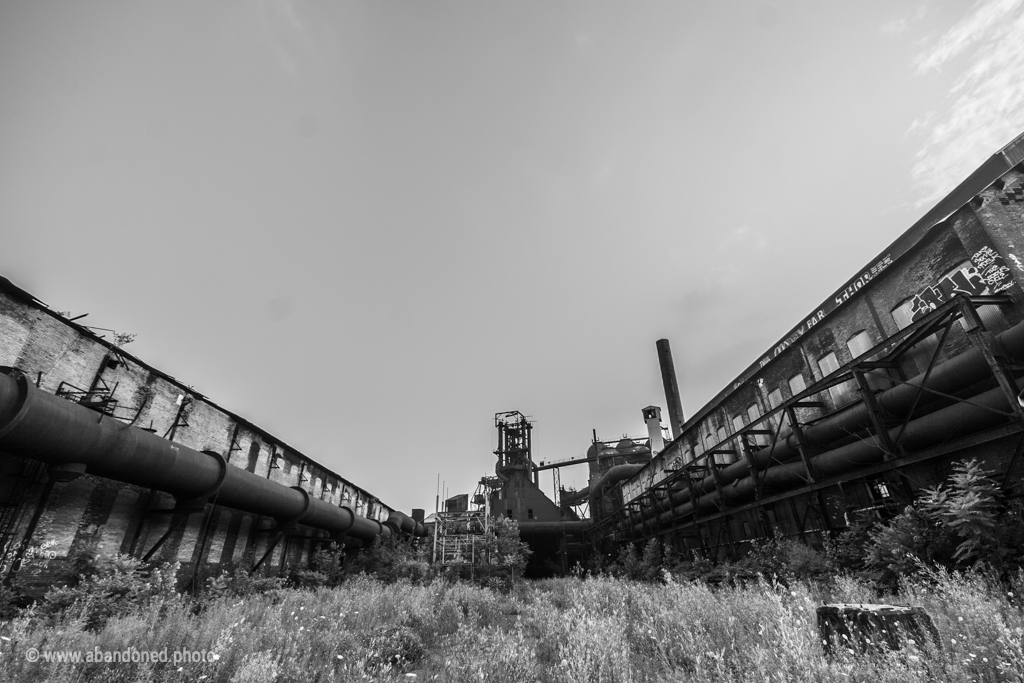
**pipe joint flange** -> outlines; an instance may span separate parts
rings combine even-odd
[[[228,470],[228,464],[225,458],[220,453],[210,450],[204,450],[203,453],[212,457],[216,460],[219,466],[219,471],[217,479],[215,483],[211,488],[199,495],[186,499],[176,498],[177,506],[185,507],[202,503],[204,504],[217,495],[225,480]]]
[[[28,410],[29,400],[29,393],[35,388],[29,380],[26,374],[20,369],[8,366],[0,366],[0,373],[10,376],[16,382],[18,396],[11,416],[0,415],[0,438],[5,436],[21,422]]]
[[[305,517],[311,505],[311,498],[308,492],[299,486],[294,486],[290,488],[302,494],[304,503],[302,511],[297,515],[291,518],[285,519],[278,519],[277,522],[279,528],[283,528],[289,526],[295,526]]]
[[[52,466],[48,469],[49,476],[56,482],[61,483],[68,483],[80,477],[86,473],[87,467],[86,463],[66,463]]]

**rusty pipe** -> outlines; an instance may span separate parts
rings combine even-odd
[[[901,438],[901,443],[909,449],[922,449],[960,436],[992,427],[1005,422],[1006,417],[991,410],[1007,411],[1010,407],[1001,388],[995,388],[971,398],[969,403],[957,403],[909,422]],[[883,462],[884,451],[875,435],[811,457],[811,463],[817,478],[825,479]],[[808,481],[806,469],[801,460],[772,466],[763,472],[763,492],[768,493],[782,491],[806,485]],[[752,476],[745,476],[721,488],[724,501],[717,490],[701,496],[696,505],[696,512],[718,509],[719,502],[736,505],[752,499],[755,493],[755,482]],[[674,509],[660,513],[658,519],[665,523],[692,515],[695,510],[687,494],[686,500],[674,505]],[[889,430],[889,439],[894,439],[902,427],[897,426]],[[642,522],[634,527],[634,531],[641,531]]]
[[[959,389],[978,383],[990,375],[990,369],[980,349],[971,349],[935,367],[925,381],[924,373],[877,395],[875,399],[883,412],[896,416],[904,415],[913,405],[920,387],[953,395]],[[871,423],[867,406],[861,402],[804,428],[803,433],[808,445],[817,448],[835,447],[837,441],[849,439],[851,435],[866,429]],[[760,469],[766,469],[771,461],[786,462],[796,459],[799,455],[794,436],[790,434],[774,441],[774,451],[771,445],[763,447],[753,453],[754,465]],[[1018,362],[1024,360],[1024,322],[993,337],[997,350],[1013,361]],[[695,484],[699,491],[709,494],[717,490],[717,486],[727,485],[746,476],[748,472],[748,464],[742,460],[727,466],[718,472],[718,485],[711,474]],[[688,488],[672,493],[671,500],[674,505],[689,500],[690,494]]]
[[[349,507],[339,507],[310,496],[303,490],[282,485],[242,469],[228,465],[218,453],[197,451],[113,419],[105,419],[94,411],[38,389],[18,370],[0,367],[0,452],[40,461],[55,467],[77,467],[92,475],[167,492],[182,501],[205,501],[215,497],[218,505],[275,518],[281,523],[300,523],[336,534],[346,534],[368,541],[381,534],[382,527],[378,522],[356,515]]]

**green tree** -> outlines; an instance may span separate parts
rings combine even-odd
[[[510,518],[500,516],[491,519],[490,530],[482,539],[480,552],[476,554],[476,565],[481,567],[486,566],[492,568],[493,572],[507,573],[513,579],[517,579],[523,575],[526,565],[533,553],[526,542],[521,542],[518,522]]]
[[[884,582],[892,583],[898,576],[916,572],[919,563],[942,565],[952,570],[988,564],[1004,572],[1020,564],[1024,524],[1021,519],[1019,501],[1007,503],[990,475],[977,460],[955,462],[952,473],[945,483],[925,490],[922,497],[885,525],[872,530],[865,554],[865,564]]]

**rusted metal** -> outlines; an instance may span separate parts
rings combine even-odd
[[[293,521],[334,533],[346,533],[368,541],[381,533],[381,524],[356,515],[348,508],[335,506],[310,496],[303,490],[282,485],[237,467],[229,467],[219,454],[200,452],[112,419],[98,423],[93,418],[95,413],[79,405],[39,390],[20,372],[7,367],[0,372],[0,448],[6,453],[59,466],[75,463],[84,464],[90,474],[169,493],[181,501],[204,501],[215,494],[219,505],[288,522]]]

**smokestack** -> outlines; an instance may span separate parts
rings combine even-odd
[[[660,452],[664,449],[664,442],[662,433],[661,418],[661,408],[653,405],[642,409],[643,416],[647,425],[650,442],[651,455],[653,456]]]
[[[660,339],[656,343],[666,397],[668,414],[673,439],[679,438],[681,430],[684,421],[684,417],[669,341],[665,339]]]

